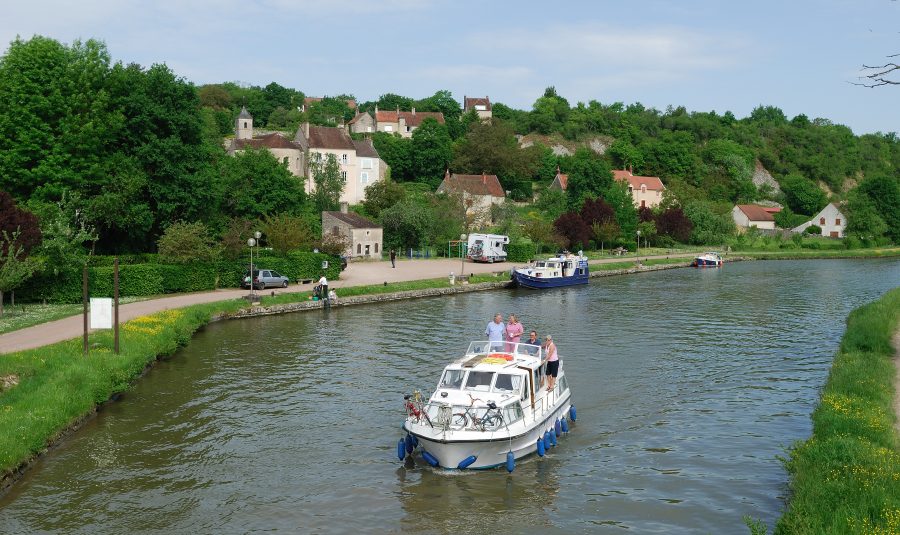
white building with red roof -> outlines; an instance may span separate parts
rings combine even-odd
[[[483,173],[479,175],[451,174],[448,168],[443,180],[437,189],[437,193],[460,194],[466,210],[466,216],[476,223],[490,222],[490,207],[495,204],[499,205],[504,203],[506,199],[506,194],[497,176]]]
[[[613,178],[618,181],[627,183],[628,189],[634,200],[635,206],[642,207],[652,208],[659,205],[662,201],[662,197],[665,187],[659,177],[639,176],[633,174],[631,169],[626,170],[612,170]]]
[[[797,227],[790,229],[794,232],[802,232],[812,225],[816,225],[820,227],[822,236],[840,238],[844,237],[847,224],[847,217],[842,211],[839,203],[829,203],[816,215],[809,221]]]
[[[434,119],[441,124],[445,124],[445,120],[442,112],[417,112],[414,107],[409,111],[388,111],[378,110],[376,105],[374,119],[376,130],[380,132],[398,133],[405,138],[410,138],[414,130],[419,127],[424,120],[428,118]]]
[[[735,206],[732,210],[732,216],[739,232],[745,231],[751,227],[755,227],[762,230],[775,230],[775,222],[773,213],[769,207],[752,204],[741,204]]]
[[[463,103],[463,112],[464,114],[474,110],[480,119],[484,120],[492,118],[492,106],[488,97],[468,97],[464,96]]]
[[[559,165],[558,165],[556,170],[556,174],[553,181],[549,187],[549,188],[553,189],[557,189],[563,191],[567,191],[568,179],[568,174],[562,174]]]

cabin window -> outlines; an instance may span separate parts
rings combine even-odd
[[[468,390],[485,391],[489,391],[493,378],[495,372],[470,371],[464,388]]]
[[[559,388],[561,392],[565,391],[568,387],[567,386],[567,380],[565,376],[566,375],[564,375],[560,377],[559,384]]]
[[[523,418],[523,411],[520,403],[518,401],[507,406],[502,409],[503,423],[504,425],[508,425],[513,423]]]
[[[440,388],[457,389],[461,387],[465,372],[464,370],[451,370],[453,369],[445,371],[440,384]]]
[[[499,373],[497,376],[493,389],[494,392],[519,392],[522,381],[522,376],[518,375]]]

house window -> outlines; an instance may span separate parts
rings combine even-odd
[[[357,254],[361,254],[361,247],[362,247],[360,243],[358,243],[357,246]]]
[[[405,128],[406,132],[410,132],[411,131],[411,127],[407,125]]]
[[[379,252],[379,245],[377,241],[374,245],[374,251],[377,255]]]
[[[372,159],[368,158],[365,158],[361,160],[361,168],[364,169],[372,169]]]
[[[384,131],[387,132],[392,132],[393,130],[393,129],[392,125],[385,125],[384,127]]]
[[[340,234],[339,227],[337,226],[333,226],[332,229],[332,233],[334,236],[338,236]]]
[[[361,172],[360,177],[360,181],[363,185],[368,183],[369,176],[368,172]]]
[[[646,202],[645,200],[641,200],[641,208],[646,208]]]
[[[243,124],[243,128],[246,128],[244,129],[248,128],[248,123],[245,121]]]
[[[475,106],[475,110],[480,111],[486,111],[486,106],[482,104],[478,104],[476,105]]]
[[[367,126],[366,131],[368,132],[372,132],[372,128],[371,126]]]
[[[835,224],[836,226],[840,226],[841,224],[841,219],[837,218],[839,219],[835,219]]]
[[[342,154],[341,159],[341,163],[343,164],[347,164],[348,162],[348,155],[346,154]]]
[[[345,182],[347,178],[347,172],[345,171],[341,171],[340,173],[341,175],[341,177]]]
[[[820,226],[826,224],[826,219],[823,217],[821,217],[820,220]]]
[[[646,193],[647,189],[646,185],[642,185],[641,187],[641,191],[642,193]]]

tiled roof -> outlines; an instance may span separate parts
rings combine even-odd
[[[301,150],[299,145],[277,133],[273,133],[251,139],[235,139],[234,141],[236,150],[240,150],[248,148],[260,149],[264,148],[269,149],[290,149]]]
[[[485,106],[485,111],[489,111],[492,109],[490,101],[488,97],[481,98],[479,97],[464,97],[464,108],[466,111],[474,109],[476,105],[481,105]]]
[[[375,118],[377,122],[395,123],[399,123],[399,119],[402,117],[408,126],[414,127],[418,127],[425,118],[432,118],[442,124],[446,123],[442,112],[433,112],[377,111]]]
[[[640,190],[642,186],[646,186],[646,190],[661,191],[666,188],[658,177],[652,177],[636,176],[627,170],[613,170],[612,172],[615,180],[622,181],[626,181],[631,185],[633,189]]]
[[[323,213],[325,213],[342,221],[354,228],[381,228],[379,225],[360,215],[352,212],[345,213],[338,211],[328,211]]]
[[[322,149],[347,149],[351,150],[356,149],[351,138],[345,128],[316,126],[311,125],[309,128],[308,142],[311,149],[319,148]]]
[[[371,140],[365,139],[367,140],[353,140],[353,144],[355,147],[357,156],[360,157],[379,158],[380,157],[378,153],[374,147]]]
[[[561,190],[565,191],[567,188],[568,174],[557,173],[554,180],[554,184],[558,184]]]
[[[764,207],[757,205],[737,205],[738,208],[747,216],[750,221],[774,221],[773,215],[767,211],[766,211]]]
[[[354,118],[349,121],[348,124],[354,124],[368,115],[371,119],[371,115],[370,117],[367,111],[363,113],[357,114]]]
[[[252,116],[245,107],[242,107],[241,111],[238,117],[240,119],[252,119]]]
[[[471,175],[453,174],[448,177],[446,175],[439,189],[445,191],[464,192],[473,195],[490,195],[496,197],[505,197],[505,193],[496,175]]]

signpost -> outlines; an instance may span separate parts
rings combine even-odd
[[[88,270],[85,264],[83,272],[83,355],[88,356],[88,341],[89,329],[114,329],[114,350],[117,355],[120,351],[119,342],[119,280],[118,257],[114,262],[114,298],[89,298],[88,285]]]

